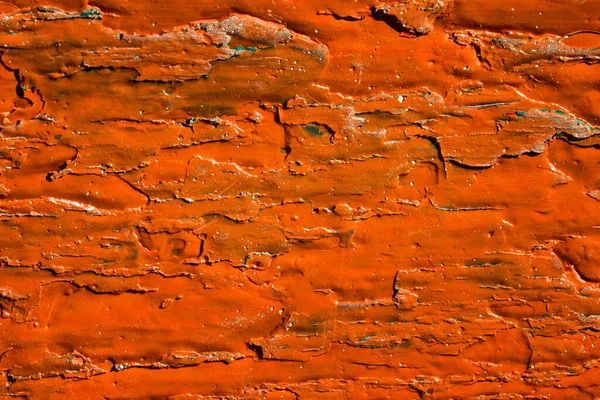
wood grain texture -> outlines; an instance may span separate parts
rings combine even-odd
[[[600,399],[600,49],[600,0],[407,0],[394,2],[371,0],[169,0],[9,0],[0,5],[0,396],[19,399],[578,399]]]

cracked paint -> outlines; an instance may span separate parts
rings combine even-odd
[[[599,93],[600,1],[433,0],[397,1],[214,1],[13,0],[0,5],[0,396],[27,399],[255,399],[388,398],[411,399],[591,399],[600,398],[600,266]]]

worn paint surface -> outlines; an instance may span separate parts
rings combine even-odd
[[[37,399],[191,399],[195,398],[412,399],[591,399],[600,397],[600,65],[600,0],[422,0],[222,1],[10,0],[0,2],[0,396]]]

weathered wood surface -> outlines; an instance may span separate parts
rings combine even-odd
[[[600,397],[600,91],[600,0],[425,0],[390,2],[371,0],[256,0],[216,1],[16,0],[0,2],[0,310],[0,396],[28,399],[191,399],[195,398],[408,399],[591,399]]]

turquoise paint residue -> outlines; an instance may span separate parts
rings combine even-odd
[[[375,334],[369,334],[367,335],[358,341],[361,342],[365,342],[372,338],[378,336]]]
[[[589,131],[598,132],[598,129],[590,125],[590,124],[583,120],[579,118],[576,118],[576,121],[578,125],[582,125],[585,129]]]
[[[238,45],[238,46],[235,47],[236,52],[237,51],[248,51],[253,53],[257,51],[259,49],[256,47],[243,47]]]
[[[561,115],[567,115],[561,110],[556,110],[545,108],[541,108],[543,109],[537,109],[541,112],[546,113],[553,113]]]
[[[554,110],[546,108],[541,108],[543,109],[535,109],[527,110],[529,111],[533,110],[534,111],[538,111],[544,113],[554,113],[560,115],[566,115],[566,113],[564,111],[560,110]],[[527,111],[520,111],[516,111],[517,116],[522,117],[523,117],[526,115]]]
[[[530,111],[538,111],[542,113],[552,113],[558,115],[569,117],[569,120],[573,123],[571,117],[561,110],[544,108],[542,109],[532,109],[525,111],[514,111],[518,117],[523,117]],[[574,118],[576,124],[578,128],[586,130],[592,132],[600,132],[600,130],[591,125],[586,121],[580,118]]]
[[[305,126],[304,129],[308,134],[315,137],[319,137],[323,135],[325,132],[322,130],[316,125],[312,124],[309,124]]]
[[[101,19],[102,18],[102,14],[100,10],[95,8],[87,8],[89,9],[83,10],[80,14],[81,18],[97,19]]]

